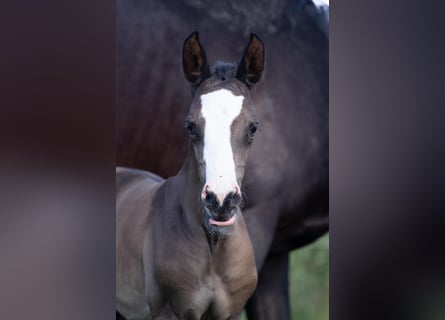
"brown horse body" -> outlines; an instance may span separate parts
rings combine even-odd
[[[167,178],[178,171],[187,152],[187,144],[182,127],[187,108],[185,101],[190,101],[190,91],[177,76],[181,65],[174,60],[180,53],[180,48],[170,44],[180,42],[189,30],[197,29],[201,30],[209,51],[228,61],[236,61],[244,46],[243,36],[253,31],[260,33],[268,48],[267,74],[255,94],[255,105],[260,128],[250,152],[243,184],[244,203],[243,214],[254,248],[256,263],[259,273],[258,286],[247,307],[249,319],[289,319],[288,288],[288,253],[317,239],[328,231],[329,176],[328,59],[329,40],[313,17],[314,7],[310,1],[251,1],[215,3],[207,0],[157,2],[153,1],[130,0],[117,2],[117,81],[117,164],[149,170]]]
[[[117,311],[127,319],[203,319],[231,319],[239,315],[256,286],[257,276],[253,251],[242,215],[238,215],[238,220],[229,236],[209,237],[202,225],[201,218],[194,213],[199,212],[196,201],[191,201],[192,195],[200,192],[201,186],[196,184],[187,167],[175,177],[162,182],[146,172],[132,169],[117,168],[117,261],[116,265],[117,303]],[[176,190],[187,190],[187,193],[179,194]]]

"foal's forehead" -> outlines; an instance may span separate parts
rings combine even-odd
[[[244,96],[235,94],[230,90],[224,88],[202,94],[200,97],[201,107],[201,113],[205,118],[213,114],[221,117],[221,121],[224,118],[233,118],[237,116],[241,111],[243,104],[244,100]]]
[[[244,85],[234,78],[230,78],[223,81],[214,77],[213,77],[203,82],[196,92],[188,115],[196,120],[206,118],[206,115],[210,116],[212,114],[214,118],[224,117],[227,114],[235,114],[234,119],[239,115],[242,114],[248,117],[254,114],[254,108],[250,92],[247,87],[244,89]]]

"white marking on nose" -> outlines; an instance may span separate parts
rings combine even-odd
[[[216,194],[221,204],[227,194],[240,189],[237,183],[233,153],[231,142],[231,126],[235,118],[240,114],[244,98],[243,96],[237,96],[227,89],[220,89],[209,93],[201,95],[201,111],[202,115],[205,120],[203,157],[206,164],[206,182],[205,186]]]

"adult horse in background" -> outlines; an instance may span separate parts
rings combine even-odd
[[[243,186],[245,201],[243,212],[253,245],[259,276],[257,289],[247,305],[248,319],[289,319],[288,290],[288,253],[317,239],[328,231],[328,39],[313,15],[313,4],[309,1],[250,1],[217,3],[207,0],[166,1],[118,0],[117,9],[117,165],[146,169],[167,178],[178,171],[186,154],[186,147],[183,123],[191,95],[177,76],[181,69],[180,61],[172,63],[181,52],[180,42],[191,30],[201,30],[201,38],[208,52],[224,60],[237,61],[243,50],[245,37],[253,30],[261,35],[268,49],[265,78],[256,90],[255,99],[257,115],[261,122],[261,128],[250,151]]]

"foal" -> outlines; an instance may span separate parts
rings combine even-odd
[[[240,210],[242,181],[248,152],[258,126],[252,99],[254,85],[260,80],[264,64],[264,49],[262,41],[253,33],[237,69],[233,64],[219,63],[210,71],[204,50],[199,41],[198,32],[194,32],[186,40],[183,47],[183,67],[186,78],[192,85],[193,100],[185,123],[190,137],[188,155],[182,168],[176,176],[165,180],[151,173],[133,169],[117,168],[117,198],[116,263],[117,309],[118,315],[130,319],[234,319],[239,317],[244,305],[256,287],[257,275],[252,245]]]

